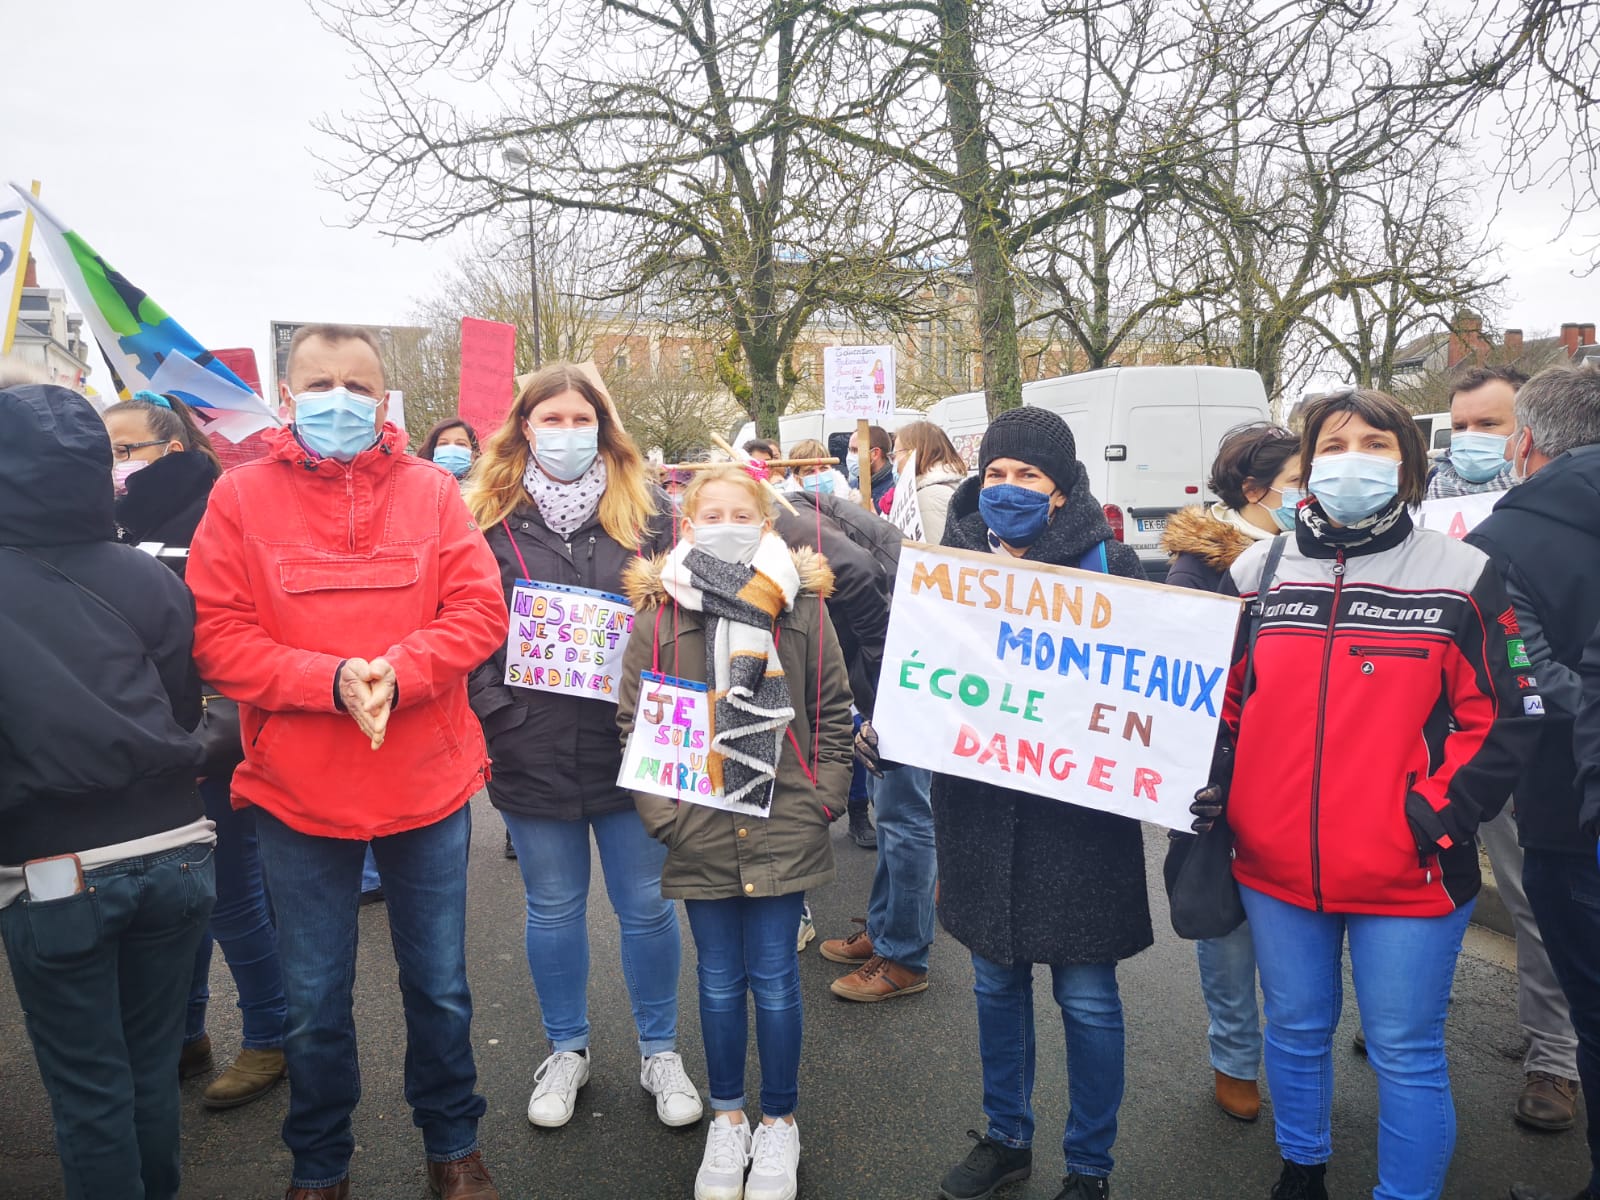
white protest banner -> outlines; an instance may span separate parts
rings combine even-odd
[[[1240,606],[1236,599],[991,555],[906,543],[902,549],[874,721],[884,758],[1187,831],[1194,791],[1207,782]]]
[[[634,624],[634,610],[623,597],[601,592],[518,579],[514,586],[510,611],[505,684],[617,703],[623,651]]]
[[[9,353],[12,346],[26,272],[32,228],[32,214],[8,185],[0,184],[0,353]],[[31,191],[36,197],[39,192],[39,182],[34,180]]]
[[[747,801],[729,801],[714,784],[707,770],[708,749],[711,743],[711,707],[706,685],[646,671],[641,673],[641,683],[635,719],[617,781],[619,787],[765,819],[769,811]]]
[[[1455,539],[1462,539],[1488,515],[1505,492],[1498,491],[1457,497],[1425,500],[1417,511],[1416,524],[1421,528],[1440,531]]]
[[[826,417],[871,421],[893,415],[896,410],[894,346],[829,346],[824,348],[824,411]]]
[[[923,523],[915,484],[916,476],[916,452],[912,451],[908,456],[905,466],[895,487],[894,498],[888,518],[901,532],[906,540],[921,542],[924,538]]]

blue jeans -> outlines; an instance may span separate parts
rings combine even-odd
[[[1570,854],[1528,849],[1524,851],[1522,883],[1556,976],[1567,999],[1578,1040],[1577,1065],[1585,1099],[1592,1175],[1588,1186],[1591,1193],[1600,1193],[1600,868],[1593,853]]]
[[[1257,1001],[1257,972],[1254,942],[1248,921],[1223,937],[1195,942],[1202,990],[1210,1018],[1208,1032],[1211,1064],[1215,1070],[1237,1079],[1256,1080],[1262,1060],[1262,1036]]]
[[[847,811],[852,814],[867,812],[870,795],[870,776],[858,760],[853,763],[851,782],[847,798]],[[859,713],[853,712],[853,730],[858,733],[864,720]]]
[[[281,1132],[293,1157],[292,1186],[305,1188],[330,1187],[346,1176],[354,1146],[350,1116],[361,1095],[352,995],[356,961],[360,883],[366,842],[305,835],[258,809],[257,824],[262,860],[278,919],[279,949],[289,1013],[285,1050],[290,1080],[289,1110]],[[370,842],[385,879],[389,933],[397,965],[406,1028],[405,1091],[429,1161],[453,1161],[477,1149],[477,1127],[486,1102],[475,1093],[476,1073],[470,1039],[472,1007],[464,960],[470,809],[465,806],[434,824]]]
[[[661,896],[660,883],[667,847],[647,834],[635,810],[569,821],[501,812],[517,852],[526,892],[526,954],[539,1002],[544,1030],[554,1051],[580,1051],[589,1047],[587,902],[590,884],[590,828],[598,848],[606,890],[619,922],[621,958],[642,1056],[676,1049],[681,940],[675,907]]]
[[[1455,1142],[1456,1123],[1445,1052],[1444,1029],[1455,965],[1473,906],[1470,902],[1447,916],[1428,918],[1323,913],[1301,908],[1242,887],[1241,892],[1255,940],[1265,1006],[1265,1066],[1274,1106],[1277,1142],[1284,1158],[1305,1165],[1325,1163],[1332,1154],[1333,1040],[1343,1004],[1342,954],[1347,933],[1355,992],[1379,1096],[1378,1181],[1373,1200],[1434,1200],[1441,1194]]]
[[[183,1027],[184,999],[195,949],[215,898],[211,846],[194,845],[85,872],[87,890],[66,899],[34,903],[22,897],[0,911],[0,926],[14,983],[52,1109],[57,1147],[68,1200],[172,1200],[178,1195],[180,1103],[177,1070]]]
[[[1114,964],[1050,965],[1054,997],[1061,1010],[1065,1029],[1069,1109],[1063,1144],[1067,1171],[1104,1178],[1112,1172],[1118,1112],[1124,1091],[1124,1023]],[[990,1138],[1017,1149],[1031,1146],[1034,1132],[1033,1092],[1036,1054],[1033,1003],[1033,963],[999,964],[972,953],[983,1078],[983,1103]]]
[[[278,958],[276,931],[263,883],[253,808],[235,810],[229,803],[231,775],[206,779],[199,787],[207,815],[216,825],[217,844],[215,850],[216,903],[196,953],[183,1040],[186,1045],[204,1036],[213,940],[220,943],[237,992],[242,1019],[242,1048],[257,1050],[275,1049],[283,1045],[287,1008]]]
[[[382,879],[373,853],[369,845],[363,860],[361,887],[362,894],[368,894],[382,889]]]
[[[878,839],[876,866],[869,900],[867,929],[876,953],[911,970],[925,973],[934,933],[934,891],[937,870],[930,796],[932,772],[904,765],[870,781]]]
[[[803,1017],[795,934],[804,900],[803,892],[785,895],[684,901],[698,956],[699,1003],[712,1109],[720,1112],[742,1110],[745,1104],[744,1080],[748,1037],[747,993],[755,997],[757,1050],[762,1072],[760,1100],[762,1116],[776,1119],[794,1113],[798,1102],[798,1072],[803,1030]]]

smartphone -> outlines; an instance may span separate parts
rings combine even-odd
[[[81,861],[75,853],[28,861],[23,866],[25,883],[29,899],[36,902],[64,899],[84,891],[85,885]]]

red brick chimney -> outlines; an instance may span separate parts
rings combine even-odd
[[[1477,315],[1467,310],[1462,310],[1457,314],[1453,323],[1447,353],[1446,369],[1453,368],[1469,358],[1481,362],[1490,346],[1482,334],[1482,321]]]
[[[1503,353],[1508,360],[1515,360],[1523,354],[1523,331],[1519,329],[1505,329],[1503,337]]]
[[[39,287],[37,276],[37,267],[35,257],[30,253],[27,260],[24,276],[24,287],[35,288]]]
[[[1596,325],[1591,323],[1585,323],[1580,325],[1580,345],[1585,346],[1596,345]]]
[[[1575,357],[1581,342],[1581,326],[1576,323],[1563,323],[1560,330],[1560,341],[1569,359]]]

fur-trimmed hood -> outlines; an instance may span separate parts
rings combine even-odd
[[[1161,548],[1174,557],[1184,554],[1194,555],[1210,569],[1220,573],[1228,571],[1236,560],[1257,541],[1235,525],[1214,515],[1207,506],[1185,507],[1169,516],[1166,529],[1161,540]]]
[[[625,570],[623,580],[625,595],[636,611],[665,604],[671,599],[662,582],[662,574],[668,555],[664,554],[653,558],[637,557]],[[790,549],[800,581],[801,592],[815,594],[825,599],[832,595],[834,587],[834,575],[825,558],[812,548]]]

